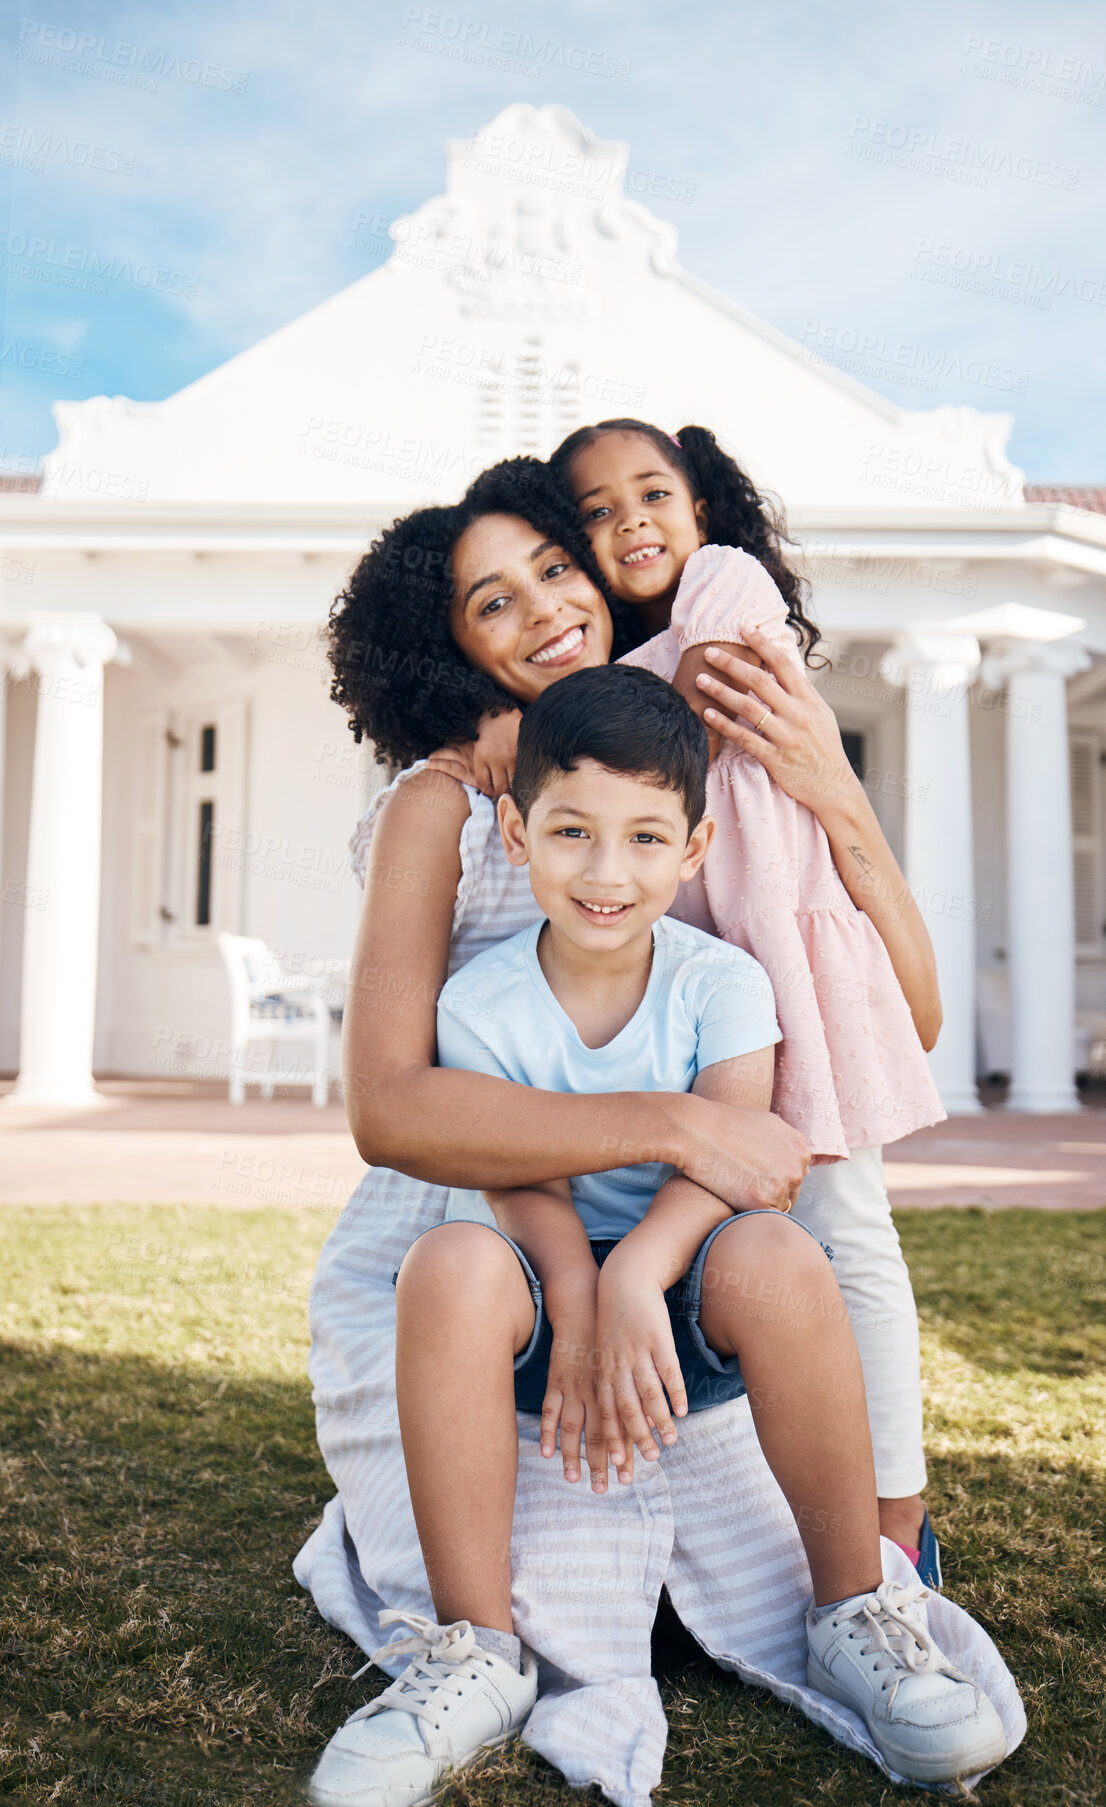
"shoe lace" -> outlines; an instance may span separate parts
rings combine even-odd
[[[352,1719],[364,1718],[385,1710],[401,1710],[426,1721],[436,1729],[440,1726],[439,1714],[450,1709],[450,1702],[441,1696],[462,1694],[464,1681],[473,1678],[475,1663],[483,1657],[469,1621],[460,1621],[444,1627],[421,1615],[388,1609],[380,1614],[380,1624],[402,1623],[412,1627],[412,1636],[380,1646],[351,1679],[355,1681],[382,1658],[411,1653],[412,1660],[400,1676],[381,1694],[351,1715]]]
[[[860,1655],[877,1657],[872,1670],[885,1672],[880,1691],[895,1690],[905,1674],[933,1674],[945,1672],[957,1677],[959,1673],[941,1651],[921,1616],[912,1610],[927,1597],[929,1590],[920,1582],[903,1585],[885,1581],[874,1594],[867,1596],[849,1617],[850,1623],[849,1640],[863,1639]],[[845,1620],[839,1616],[834,1623],[841,1624]]]

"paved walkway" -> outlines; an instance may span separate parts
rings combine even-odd
[[[106,1081],[100,1109],[78,1113],[31,1112],[0,1104],[0,1203],[215,1202],[229,1207],[280,1204],[337,1215],[364,1170],[346,1126],[341,1102],[317,1111],[302,1092],[265,1101],[252,1093],[243,1107],[230,1107],[222,1086],[184,1081]],[[890,1146],[885,1161],[892,1204],[917,1207],[968,1206],[1090,1210],[1106,1207],[1106,1112],[1095,1109],[1058,1117],[1023,1116],[989,1108],[978,1116],[955,1118]]]

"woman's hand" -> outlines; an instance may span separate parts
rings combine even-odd
[[[486,714],[481,718],[476,741],[442,748],[432,754],[426,762],[431,769],[443,772],[479,790],[494,801],[510,789],[517,752],[517,743],[521,710],[506,710],[496,715]]]
[[[677,1133],[669,1163],[735,1211],[768,1208],[789,1211],[810,1165],[810,1149],[802,1133],[776,1115],[762,1108],[741,1108],[693,1093],[678,1097]],[[642,1158],[631,1151],[627,1161]]]
[[[600,1271],[596,1325],[596,1340],[599,1375],[596,1389],[606,1449],[623,1485],[633,1480],[634,1445],[646,1461],[656,1460],[659,1452],[653,1434],[654,1426],[665,1446],[677,1442],[677,1430],[672,1418],[687,1414],[686,1389],[676,1353],[663,1285],[625,1244],[612,1252]]]
[[[857,792],[864,792],[846,757],[836,716],[809,679],[765,633],[751,627],[746,631],[750,647],[763,661],[759,667],[738,659],[721,647],[707,647],[704,654],[715,675],[699,674],[695,682],[711,703],[704,717],[708,730],[759,760],[775,783],[821,819],[855,802]]]

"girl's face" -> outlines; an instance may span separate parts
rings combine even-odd
[[[452,555],[454,594],[449,616],[452,637],[467,660],[523,703],[534,700],[549,684],[573,671],[609,663],[613,629],[607,604],[591,582],[562,549],[520,517],[496,514],[479,518],[468,527],[457,542]]]
[[[616,596],[649,612],[661,605],[671,606],[686,561],[706,540],[707,509],[705,501],[695,499],[685,479],[647,437],[629,430],[606,431],[573,457],[568,477],[601,571]]]

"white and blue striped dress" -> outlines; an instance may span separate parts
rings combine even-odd
[[[524,1738],[576,1786],[595,1784],[619,1807],[645,1807],[660,1779],[667,1727],[650,1666],[650,1632],[662,1584],[686,1626],[718,1663],[797,1706],[836,1738],[883,1766],[858,1716],[807,1688],[805,1622],[810,1576],[791,1514],[761,1455],[745,1399],[681,1420],[678,1442],[651,1464],[638,1463],[633,1484],[596,1497],[585,1484],[567,1485],[559,1464],[540,1458],[537,1417],[520,1416],[520,1460],[512,1555],[513,1607],[517,1631],[540,1659],[540,1693]],[[295,1573],[324,1616],[368,1652],[385,1641],[377,1616],[384,1606],[434,1615],[409,1499],[396,1410],[394,1274],[415,1236],[445,1218],[448,1191],[389,1170],[369,1169],[322,1251],[311,1294],[311,1374],[320,1448],[338,1492],[295,1560]],[[538,914],[525,871],[506,862],[490,801],[467,787],[471,808],[460,842],[462,874],[455,909],[448,970],[533,922]],[[929,1603],[930,1625],[948,1655],[986,1690],[1004,1719],[1010,1750],[1024,1735],[1025,1717],[1015,1684],[991,1640],[963,1610],[936,1595]],[[351,843],[354,867],[363,882],[367,852],[383,791],[361,821]],[[915,1574],[897,1545],[883,1542],[886,1578],[909,1582]]]

